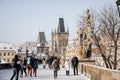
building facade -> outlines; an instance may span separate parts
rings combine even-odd
[[[12,63],[12,60],[16,53],[16,49],[15,46],[11,45],[13,44],[8,43],[4,43],[0,42],[0,60],[1,62],[4,61],[4,63]]]

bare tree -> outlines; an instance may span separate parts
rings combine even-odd
[[[101,26],[100,32],[101,34],[99,35],[103,36],[105,36],[100,38],[103,39],[101,38],[105,39],[103,40],[106,41],[104,45],[103,45],[106,49],[105,53],[102,55],[105,56],[105,61],[107,62],[106,65],[107,63],[106,67],[113,69],[117,69],[117,64],[119,59],[118,56],[118,50],[117,52],[118,48],[118,42],[120,39],[120,21],[117,10],[115,6],[109,5],[107,8],[106,6],[101,10],[103,11],[100,11],[99,19],[99,23],[101,24],[100,28]],[[107,51],[108,50],[110,51]]]
[[[101,11],[99,11],[99,13],[93,11],[94,10],[90,10],[90,12],[92,11],[91,15],[91,26],[93,27],[92,34],[92,38],[94,43],[97,47],[99,51],[99,52],[101,55],[107,68],[113,69],[117,69],[118,62],[120,61],[120,55],[118,58],[119,53],[118,52],[118,43],[120,39],[120,18],[119,18],[117,10],[115,6],[110,5],[108,6],[103,7]],[[82,19],[80,23],[84,22],[82,21]],[[83,26],[84,28],[84,25]]]

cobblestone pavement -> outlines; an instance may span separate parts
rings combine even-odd
[[[39,66],[38,73],[37,72],[37,77],[33,77],[35,76],[31,77],[29,76],[21,78],[20,76],[19,79],[20,80],[54,80],[53,75],[53,70],[48,69],[50,68],[43,69],[42,66]],[[63,68],[61,68],[59,72],[58,70],[58,79],[56,80],[91,80],[89,79],[83,75],[81,74],[80,74],[76,76],[74,76],[72,70],[70,70],[70,76],[66,76],[65,73],[65,69]],[[12,75],[12,69],[7,69],[5,70],[0,70],[0,80],[10,80],[10,78]]]

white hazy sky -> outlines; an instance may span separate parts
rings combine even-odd
[[[73,39],[77,38],[77,22],[78,16],[84,13],[85,13],[86,9],[89,8],[95,8],[99,9],[103,6],[106,5],[111,4],[115,5],[116,0],[0,0],[0,41],[9,41],[13,42],[13,41],[17,42],[34,41],[37,39],[38,33],[40,31],[44,31],[46,36],[47,41],[51,40],[51,33],[53,28],[53,31],[56,27],[57,28],[59,18],[62,17],[64,18],[65,27],[67,28],[68,26],[70,32],[69,39]]]

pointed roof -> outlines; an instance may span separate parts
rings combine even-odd
[[[63,18],[59,18],[59,20],[57,32],[65,32],[64,21],[64,19]]]
[[[45,33],[43,32],[39,32],[37,40],[37,44],[41,44],[43,42],[47,43],[46,42]]]
[[[69,33],[69,28],[67,28],[67,32]]]

